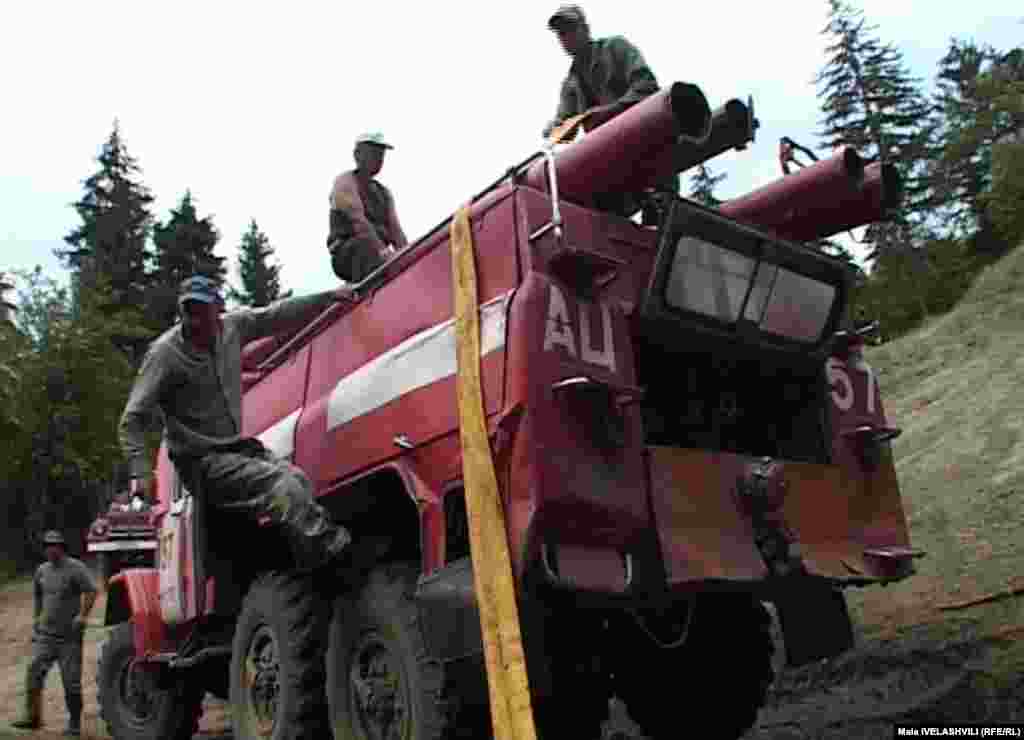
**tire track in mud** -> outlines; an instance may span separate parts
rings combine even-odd
[[[941,648],[911,639],[900,644],[876,643],[857,648],[834,660],[783,672],[773,686],[756,726],[744,736],[744,740],[862,740],[891,736],[894,723],[935,722],[1020,722],[1024,716],[1024,677],[1018,677],[1016,686],[992,688],[985,667],[997,645],[980,640]]]
[[[868,642],[831,661],[781,671],[754,728],[745,735],[743,740],[869,740],[890,737],[895,722],[991,722],[1024,723],[1024,672],[1008,685],[994,685],[986,668],[994,651],[1005,647],[1005,641],[979,640],[943,646],[913,634],[892,640]],[[30,658],[32,599],[30,580],[0,586],[0,738],[60,739],[66,717],[59,674],[55,667],[48,677],[44,698],[45,730],[29,733],[10,730],[8,725],[21,711],[25,668]],[[110,738],[98,716],[95,682],[97,648],[108,630],[92,626],[86,633],[83,669],[84,707],[83,738],[97,740]],[[227,704],[208,695],[197,740],[226,740],[231,737]],[[613,702],[611,717],[602,734],[604,740],[643,740],[621,704]],[[101,624],[105,608],[105,594],[99,595],[91,622]]]

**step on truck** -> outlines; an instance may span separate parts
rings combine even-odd
[[[840,655],[854,640],[845,589],[886,584],[914,574],[914,556],[889,442],[899,432],[885,415],[878,379],[862,354],[865,331],[849,323],[850,269],[815,246],[825,236],[885,218],[899,202],[899,176],[847,149],[715,209],[676,196],[652,226],[607,208],[622,193],[637,193],[724,152],[746,149],[756,136],[752,102],[732,99],[713,112],[699,87],[676,82],[571,143],[548,147],[514,166],[467,204],[476,274],[482,404],[504,518],[535,725],[540,738],[597,738],[611,697],[619,697],[649,739],[676,739],[684,726],[702,724],[701,737],[737,738],[754,723],[773,677],[772,606],[789,666]],[[305,470],[330,514],[354,532],[354,547],[330,574],[298,575],[280,531],[225,515],[207,502],[216,492],[186,490],[161,449],[157,465],[157,567],[125,570],[111,580],[105,622],[113,628],[99,658],[100,705],[114,740],[191,737],[206,691],[229,701],[235,738],[398,738],[489,737],[488,696],[460,440],[450,218],[356,285],[358,300],[333,306],[299,331],[248,345],[243,357],[244,431]]]

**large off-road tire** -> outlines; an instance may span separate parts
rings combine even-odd
[[[327,731],[324,683],[324,642],[326,626],[326,602],[317,594],[312,579],[294,574],[267,574],[256,580],[245,597],[234,633],[230,673],[230,692],[235,740],[304,740],[324,737]]]
[[[123,623],[114,627],[106,641],[101,645],[98,661],[98,701],[101,715],[105,721],[110,735],[115,740],[189,740],[197,730],[202,706],[203,692],[182,678],[160,688],[151,669],[136,668],[132,623]]]
[[[754,724],[774,677],[772,662],[773,644],[770,632],[771,618],[762,603],[742,594],[702,594],[696,598],[687,638],[679,647],[663,648],[648,637],[627,641],[616,672],[616,688],[630,715],[650,740],[674,740],[692,731],[709,740],[737,740]]]
[[[444,699],[444,670],[441,663],[428,657],[414,599],[417,567],[407,564],[391,564],[374,569],[360,591],[337,598],[329,630],[327,669],[328,700],[334,740],[441,740],[451,717]]]

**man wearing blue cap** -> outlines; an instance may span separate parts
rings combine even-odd
[[[387,260],[394,250],[407,247],[408,241],[397,215],[394,198],[390,190],[374,178],[382,168],[385,152],[393,148],[378,131],[357,136],[353,154],[357,167],[336,177],[330,196],[330,214],[328,248],[331,254],[332,268],[338,277],[349,282],[358,283]]]
[[[120,422],[120,439],[136,482],[151,477],[150,461],[146,458],[144,431],[155,410],[162,411],[168,453],[187,489],[203,491],[212,505],[250,514],[255,519],[266,517],[286,529],[300,570],[312,570],[338,555],[350,541],[348,530],[332,522],[327,512],[313,500],[311,483],[300,469],[266,449],[259,440],[241,436],[241,348],[250,341],[301,326],[336,301],[353,299],[348,288],[277,301],[264,308],[246,308],[226,313],[217,283],[206,276],[194,276],[182,282],[178,303],[182,321],[153,341],[143,360]]]

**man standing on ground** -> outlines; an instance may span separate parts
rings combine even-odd
[[[638,48],[621,35],[593,39],[583,11],[578,5],[563,5],[548,19],[548,28],[556,34],[563,49],[572,59],[570,68],[562,83],[557,111],[554,117],[543,129],[543,138],[548,139],[557,128],[572,118],[585,113],[582,125],[585,131],[593,130],[659,90],[657,79]],[[644,194],[617,195],[598,206],[628,216],[641,207]],[[681,182],[677,174],[657,186],[656,191],[678,195]],[[645,208],[644,223],[650,222],[657,217],[653,208]]]
[[[396,250],[407,246],[408,241],[398,218],[393,196],[388,188],[374,178],[381,170],[386,150],[393,149],[378,132],[361,135],[356,140],[353,154],[357,167],[336,177],[330,196],[330,229],[328,239],[332,268],[339,278],[348,282],[358,283],[379,266]]]
[[[338,556],[351,540],[348,530],[332,521],[325,509],[313,500],[311,483],[302,470],[269,451],[258,439],[241,436],[241,348],[249,341],[300,327],[338,300],[352,300],[352,292],[346,288],[276,301],[267,307],[223,313],[223,301],[215,281],[206,276],[194,276],[182,282],[178,305],[182,320],[154,341],[143,360],[120,422],[120,441],[131,466],[134,487],[151,477],[151,465],[146,455],[144,435],[148,420],[157,409],[162,411],[168,455],[187,489],[204,492],[210,505],[282,526],[291,544],[298,570],[314,570]]]
[[[81,561],[67,555],[65,539],[58,531],[47,531],[43,538],[47,561],[39,566],[34,577],[34,602],[32,643],[33,655],[27,670],[24,716],[11,724],[17,729],[36,729],[42,726],[42,694],[47,674],[55,662],[59,664],[69,718],[65,734],[77,737],[81,732],[80,723],[83,703],[81,681],[84,630],[96,597],[97,586],[89,570]]]

